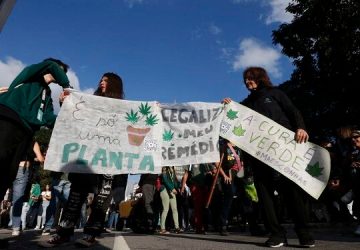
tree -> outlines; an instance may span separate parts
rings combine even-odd
[[[42,154],[46,154],[46,152],[48,148],[51,136],[52,130],[45,127],[43,127],[35,133],[34,137],[35,141],[39,143]],[[51,180],[50,171],[43,168],[43,163],[38,169],[38,177],[40,181],[40,186],[45,189],[46,184],[51,184]]]
[[[282,24],[277,30],[273,31],[273,42],[282,46],[282,52],[294,60],[295,69],[291,76],[291,80],[279,86],[284,89],[301,110],[311,132],[316,134],[323,129],[334,129],[344,125],[355,124],[360,125],[360,110],[359,106],[360,94],[359,80],[360,72],[360,0],[293,0],[286,9],[295,16],[290,24]]]

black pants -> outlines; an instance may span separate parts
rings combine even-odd
[[[309,231],[308,227],[309,217],[308,195],[303,190],[290,180],[283,176],[278,176],[274,179],[274,171],[267,166],[262,164],[254,168],[255,185],[257,190],[260,205],[264,218],[266,226],[272,235],[282,237],[286,234],[285,230],[281,225],[278,216],[278,212],[282,206],[286,206],[295,226],[295,230],[297,234],[308,233]],[[284,199],[283,200],[285,204],[276,204],[274,193],[275,189]]]
[[[84,227],[84,233],[94,236],[99,236],[104,228],[106,212],[109,207],[112,197],[112,191],[113,177],[96,174],[79,174],[71,173],[69,179],[72,184],[68,200],[63,212],[63,215],[57,233],[62,236],[71,236],[74,232],[74,228],[81,215],[81,209],[89,193],[94,193],[94,199],[90,207],[91,211],[89,218]]]
[[[0,187],[0,197],[4,197],[7,189],[12,186],[13,181],[15,180],[18,169],[19,164],[22,158],[26,153],[27,150],[31,143],[33,133],[27,130],[21,125],[9,119],[0,116],[0,160],[1,164]]]
[[[179,223],[179,227],[182,228],[186,228],[186,230],[189,226],[190,221],[189,214],[189,197],[185,192],[184,194],[180,194],[176,195],[177,203],[178,215]]]

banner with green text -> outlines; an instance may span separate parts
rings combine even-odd
[[[95,173],[99,174],[146,173],[161,173],[161,166],[184,165],[194,163],[219,162],[219,153],[218,144],[220,125],[223,117],[223,106],[219,104],[198,102],[179,104],[165,105],[154,102],[128,101],[101,97],[73,91],[66,99],[58,115],[52,135],[45,163],[45,169],[62,172]]]
[[[242,105],[232,101],[230,104],[226,105],[224,117],[220,130],[220,136],[232,142],[243,150],[259,160],[263,162],[294,182],[313,197],[318,199],[328,182],[330,171],[330,157],[327,150],[315,144],[309,142],[300,144],[295,142],[294,137],[294,133],[266,117]]]

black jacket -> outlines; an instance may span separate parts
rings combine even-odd
[[[242,104],[255,111],[271,119],[281,125],[295,132],[298,128],[305,129],[305,125],[301,114],[284,92],[275,87],[265,87],[252,92],[251,92],[249,96],[243,100]],[[252,157],[248,154],[244,154],[244,162],[245,168],[250,167],[253,169],[255,177],[257,181],[263,180],[276,181],[281,178],[281,174],[269,167],[264,167],[267,165]]]
[[[293,104],[286,94],[282,91],[275,87],[265,87],[252,92],[251,92],[249,96],[243,100],[242,104],[255,111],[269,118],[283,126],[295,132],[295,130],[300,128],[305,130],[305,125],[302,117],[299,111]]]

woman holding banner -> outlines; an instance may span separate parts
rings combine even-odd
[[[114,176],[110,175],[88,174],[70,173],[69,178],[71,185],[69,197],[56,232],[48,241],[39,242],[39,245],[47,248],[57,246],[69,241],[74,232],[75,226],[80,217],[82,206],[86,199],[89,193],[94,193],[95,197],[91,205],[91,213],[84,227],[84,237],[75,242],[81,246],[90,247],[96,243],[95,237],[100,235],[104,228],[106,211],[110,204],[112,197],[117,205],[124,199],[125,191],[128,175],[124,174]],[[100,81],[97,89],[94,93],[94,95],[106,97],[110,98],[123,99],[124,95],[122,79],[116,73],[108,72],[103,75]],[[60,103],[67,97],[64,92],[60,97]]]
[[[288,210],[292,217],[301,247],[315,247],[315,242],[310,233],[308,227],[308,220],[307,195],[303,190],[290,180],[260,161],[249,155],[245,154],[244,160],[245,166],[251,166],[253,170],[256,188],[258,193],[259,200],[267,227],[271,234],[265,245],[269,247],[279,247],[287,244],[286,231],[280,224],[277,212],[280,208],[276,207],[275,197],[274,193],[275,191],[284,197]],[[243,78],[246,88],[251,92],[242,104],[267,117],[273,120],[279,124],[295,132],[295,141],[300,144],[307,141],[309,137],[306,131],[302,116],[285,93],[273,86],[265,69],[258,67],[249,67],[243,73]],[[226,98],[222,101],[227,104],[231,102],[231,98]]]

